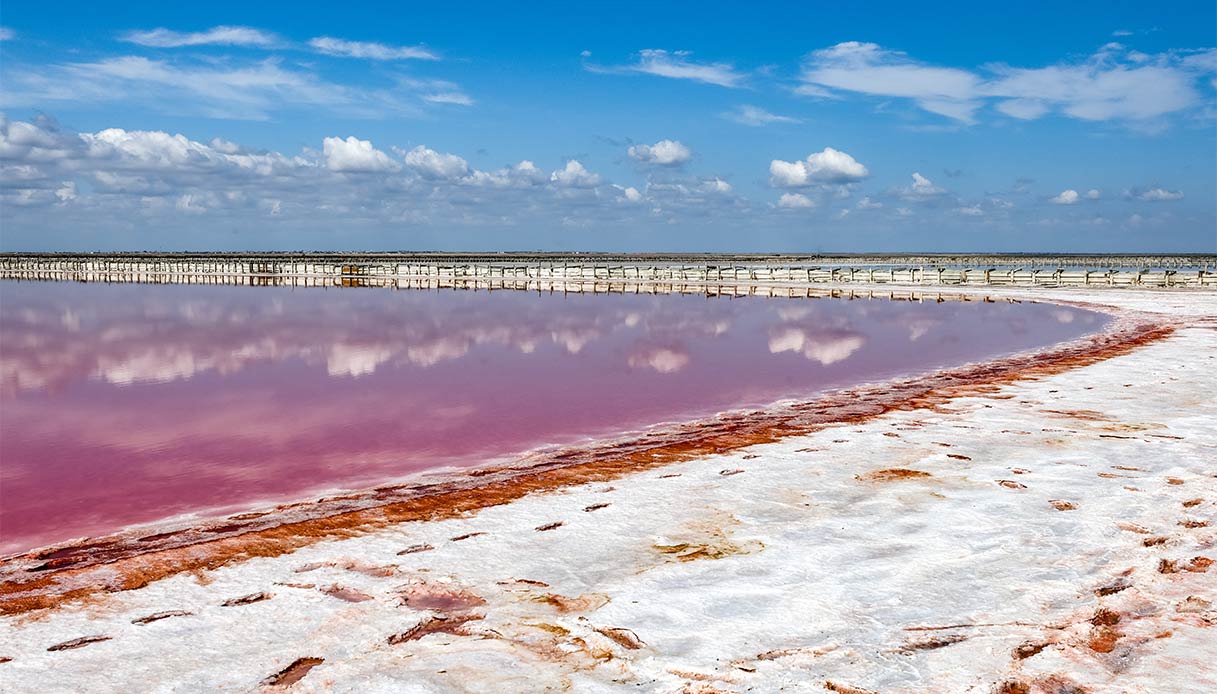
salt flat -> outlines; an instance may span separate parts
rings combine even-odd
[[[1217,293],[1145,291],[985,290],[986,294],[1080,303],[1153,314],[1177,327],[1171,336],[1097,363],[960,397],[934,407],[901,411],[620,477],[531,495],[455,519],[401,523],[285,553],[172,576],[140,588],[6,617],[0,634],[0,679],[10,691],[105,691],[596,692],[1196,692],[1217,690],[1217,570],[1209,567],[1217,557]]]

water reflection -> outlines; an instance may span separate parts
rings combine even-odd
[[[202,509],[234,509],[265,500],[292,498],[314,490],[371,484],[429,467],[478,463],[546,444],[568,442],[900,374],[920,371],[1046,344],[1094,330],[1102,319],[1094,313],[1046,305],[714,298],[679,295],[544,295],[506,291],[489,293],[0,282],[0,482],[4,489],[2,550],[15,550]]]

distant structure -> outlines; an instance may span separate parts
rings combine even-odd
[[[202,253],[0,254],[0,278],[35,280],[319,286],[362,285],[421,278],[491,282],[524,281],[733,284],[773,284],[790,283],[827,285],[870,284],[949,286],[1217,287],[1217,255],[1081,255],[895,254],[849,255],[487,253],[280,253]]]

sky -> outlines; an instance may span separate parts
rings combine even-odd
[[[234,3],[4,3],[0,24],[0,250],[513,250],[801,252],[952,251],[1215,252],[1217,241],[1217,6],[1212,2],[935,3],[652,3],[636,8],[563,3]]]

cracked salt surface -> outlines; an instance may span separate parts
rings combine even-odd
[[[11,691],[589,692],[632,691],[663,692],[1196,692],[1217,690],[1217,583],[1207,561],[1217,558],[1217,399],[1217,295],[1204,293],[1021,291],[1010,294],[1111,305],[1166,314],[1179,323],[1174,335],[1120,357],[925,409],[896,412],[798,437],[524,498],[459,518],[398,524],[357,537],[321,542],[275,558],[258,558],[52,609],[5,617],[0,636],[0,681]],[[80,638],[77,648],[47,650]]]

